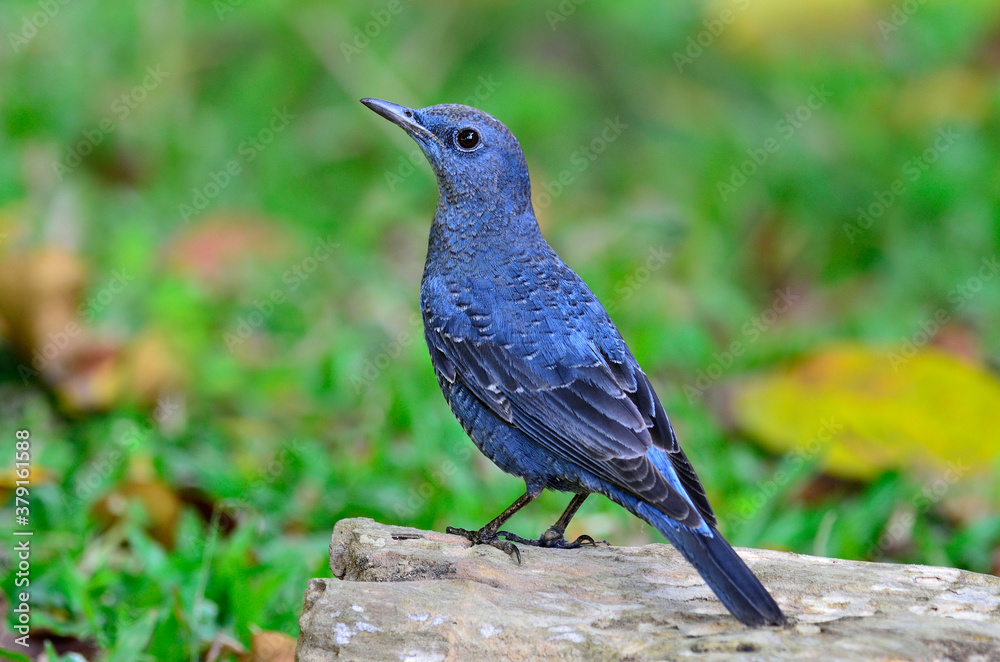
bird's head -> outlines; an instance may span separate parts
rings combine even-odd
[[[436,174],[442,201],[455,204],[467,202],[487,203],[487,208],[505,207],[512,211],[520,211],[519,207],[530,204],[530,182],[522,150],[516,138],[503,124],[485,112],[468,106],[453,104],[436,105],[420,109],[412,109],[379,99],[365,98],[360,101],[375,112],[401,127],[418,143]]]

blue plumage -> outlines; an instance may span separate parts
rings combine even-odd
[[[479,110],[457,104],[411,109],[375,99],[364,99],[365,105],[405,129],[420,145],[437,175],[440,197],[431,230],[420,299],[426,339],[439,384],[453,412],[481,451],[504,471],[525,479],[528,493],[479,531],[454,530],[474,541],[516,551],[510,540],[545,546],[575,547],[562,538],[567,523],[590,492],[604,495],[655,526],[692,563],[727,608],[747,625],[782,624],[786,619],[772,598],[715,528],[716,520],[699,479],[680,447],[664,411],[647,378],[605,310],[586,284],[559,258],[540,234],[531,204],[528,172],[519,143],[503,124]],[[576,494],[560,520],[535,542],[498,531],[504,521],[547,488]]]

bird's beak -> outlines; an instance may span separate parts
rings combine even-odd
[[[378,114],[399,126],[416,139],[436,141],[434,134],[420,123],[414,110],[403,106],[379,99],[369,98],[364,98],[359,101]]]

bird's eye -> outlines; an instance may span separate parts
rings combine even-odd
[[[473,150],[480,142],[480,138],[478,132],[470,128],[466,128],[458,131],[456,135],[456,141],[459,147],[465,150]]]

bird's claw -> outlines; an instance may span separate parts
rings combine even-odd
[[[565,539],[562,532],[552,527],[545,532],[539,539],[527,539],[510,532],[502,531],[498,532],[497,536],[503,536],[506,540],[515,542],[526,545],[545,548],[570,549],[575,549],[580,548],[586,545],[595,546],[598,544],[610,545],[606,540],[596,541],[590,536],[585,534],[580,536],[575,540],[570,542]]]
[[[569,549],[581,547],[587,545],[595,547],[599,544],[602,544],[606,546],[610,546],[610,544],[607,540],[595,541],[590,535],[583,534],[571,543],[567,543],[564,547]]]
[[[521,557],[519,549],[514,543],[507,540],[500,540],[497,533],[491,534],[482,529],[474,531],[450,526],[446,528],[446,533],[463,537],[470,541],[473,546],[483,544],[489,545],[504,552],[509,556],[513,556],[516,560],[517,564],[521,565]]]

